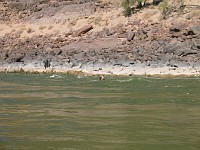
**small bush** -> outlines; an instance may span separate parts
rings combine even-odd
[[[132,12],[132,8],[135,4],[137,1],[137,7],[140,8],[141,8],[146,5],[146,1],[148,0],[124,0],[122,1],[122,5],[124,8],[124,15],[127,17],[131,16]]]
[[[163,19],[165,19],[171,14],[174,12],[177,12],[179,15],[183,13],[184,5],[184,0],[178,0],[178,1],[171,4],[168,3],[168,0],[162,0],[164,1],[159,4],[159,9],[161,10],[163,17]]]
[[[162,13],[163,16],[166,16],[169,8],[169,5],[167,0],[165,0],[159,4],[159,8]]]
[[[142,8],[143,6],[142,2],[144,1],[142,0],[137,0],[137,2],[138,8]]]
[[[127,17],[131,16],[132,12],[131,6],[132,8],[133,4],[134,6],[135,0],[123,0],[122,5],[124,8],[124,13],[125,17]]]

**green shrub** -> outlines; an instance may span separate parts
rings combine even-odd
[[[135,0],[124,0],[122,1],[122,5],[124,8],[124,15],[127,17],[131,16],[132,12],[131,6],[132,8],[133,4],[134,6]]]
[[[142,8],[143,7],[142,2],[144,0],[137,0],[137,2],[138,8]]]
[[[160,11],[162,12],[163,18],[167,18],[166,17],[169,10],[169,7],[168,0],[162,0],[164,1],[160,3],[159,6]]]
[[[163,0],[159,5],[159,9],[161,10],[163,17],[163,19],[165,19],[171,14],[175,12],[179,14],[179,15],[183,13],[184,5],[184,0],[178,0],[178,2],[174,2],[173,4],[169,4],[168,1],[168,0]]]
[[[135,3],[137,2],[138,9],[139,8],[143,8],[141,7],[145,6],[145,4],[147,0],[124,0],[122,1],[122,5],[124,8],[124,14],[126,17],[131,16],[132,12],[132,8]]]

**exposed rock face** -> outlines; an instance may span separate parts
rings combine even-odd
[[[177,24],[173,24],[170,28],[170,31],[175,32],[179,32],[185,29],[186,29],[187,25],[184,23],[175,23]]]
[[[175,53],[175,51],[177,51],[179,49],[183,49],[184,47],[185,46],[181,43],[183,42],[181,42],[176,39],[173,40],[165,46],[164,51],[166,53]]]
[[[75,37],[82,35],[80,34],[85,34],[86,33],[92,29],[93,29],[92,25],[86,25],[84,26],[78,30],[76,31],[75,32],[72,36]]]
[[[59,55],[62,53],[62,50],[58,48],[56,48],[50,52],[50,55],[54,56]]]
[[[91,68],[94,70],[102,70],[105,66],[118,67],[123,67],[125,68],[138,66],[142,68],[146,66],[153,67],[164,66],[171,67],[174,69],[184,66],[197,66],[200,62],[200,27],[197,20],[194,24],[192,21],[180,22],[173,22],[173,24],[167,26],[157,22],[153,22],[145,23],[139,19],[137,19],[126,24],[119,25],[114,27],[106,27],[94,34],[92,29],[96,26],[86,25],[77,30],[73,30],[58,36],[54,34],[50,35],[39,35],[31,38],[23,39],[18,38],[20,35],[10,33],[1,38],[0,39],[0,64],[20,64],[27,65],[31,63],[38,67],[39,66],[43,68],[54,68],[58,67],[63,68],[65,67],[79,69]],[[21,12],[22,16],[27,16],[28,11],[24,7],[30,10],[30,16],[34,17],[35,14],[40,14],[48,10],[50,13],[53,6],[53,13],[64,7],[64,1],[56,1],[48,6],[42,0],[39,4],[31,3],[22,3],[23,0],[11,2],[9,8],[15,8],[15,11]],[[0,14],[6,21],[6,18],[10,18],[11,14]],[[84,9],[85,5],[81,5],[86,1],[77,1]]]
[[[127,36],[127,40],[129,41],[133,40],[135,33],[132,31],[128,31]]]
[[[66,15],[66,19],[68,19],[67,15],[68,17],[72,12],[76,12],[74,13],[77,14],[81,12],[84,14],[91,14],[95,12],[95,10],[94,1],[90,0],[63,0],[12,0],[2,0],[0,3],[2,2],[4,4],[3,11],[1,11],[1,3],[0,6],[0,21],[8,22],[10,21],[19,23],[20,21],[18,20],[30,20],[27,18],[34,18],[30,21],[32,22],[36,19],[40,19],[44,17],[55,16],[56,16],[59,11],[63,9],[68,9],[68,13]],[[90,2],[91,4],[89,5],[86,3]],[[79,4],[79,7],[77,7],[77,4]]]
[[[189,27],[188,34],[189,35],[195,35],[200,36],[200,25],[196,25],[198,26],[194,26],[190,28]]]
[[[23,53],[18,52],[16,53],[11,53],[11,55],[9,57],[9,61],[10,63],[15,62],[22,62],[22,60],[25,56],[25,54]]]

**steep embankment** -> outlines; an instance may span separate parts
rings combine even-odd
[[[200,75],[200,11],[198,6],[192,6],[186,1],[186,5],[181,13],[177,11],[171,12],[164,21],[158,6],[149,5],[141,10],[136,9],[134,14],[130,18],[123,17],[123,9],[116,3],[81,1],[53,1],[47,2],[43,0],[34,1],[20,0],[18,2],[8,1],[0,3],[0,71],[35,71],[40,72],[47,71],[66,72],[70,70],[77,71],[82,71],[92,74],[162,74],[171,74],[178,75],[183,74],[192,75]],[[45,70],[44,63],[48,59],[50,63],[50,67]],[[193,0],[192,3],[199,4],[199,0]]]

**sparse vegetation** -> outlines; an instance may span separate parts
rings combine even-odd
[[[158,13],[158,11],[156,10],[152,10],[150,11],[146,11],[143,16],[144,19],[148,19],[152,17]]]
[[[24,31],[19,29],[16,33],[17,35],[21,35],[23,32]]]
[[[134,6],[135,0],[123,0],[122,5],[124,8],[124,15],[127,17],[131,16],[132,12],[131,6],[132,8],[133,4]]]
[[[21,35],[25,30],[26,32],[26,26],[25,25],[21,25],[20,27],[16,32],[16,34]]]
[[[146,1],[148,0],[123,0],[122,5],[124,8],[124,15],[127,17],[131,16],[133,8],[133,7],[137,1],[137,8],[141,9],[142,7],[146,5]]]
[[[26,33],[31,33],[35,31],[33,29],[29,27],[26,31],[28,32]]]
[[[169,10],[169,7],[168,0],[162,0],[164,1],[160,3],[159,6],[160,11],[162,12],[163,18],[167,18],[166,17]]]
[[[12,28],[11,33],[13,33],[17,30],[13,29]]]
[[[174,12],[178,12],[176,13],[181,14],[183,13],[184,5],[184,0],[178,0],[176,3],[174,0],[174,2],[170,4],[168,0],[163,0],[159,5],[159,9],[160,9],[162,13],[163,19],[167,19],[168,16]]]
[[[200,10],[193,10],[193,11],[187,14],[185,18],[189,20],[196,16],[200,16]]]
[[[23,31],[26,30],[26,25],[22,24],[24,25],[21,25],[19,30]]]
[[[77,22],[77,20],[75,19],[73,19],[69,21],[69,26],[75,26]]]
[[[138,8],[143,8],[141,7],[145,6],[146,0],[137,0],[137,4]]]
[[[53,27],[51,24],[48,28],[48,30],[51,30]]]
[[[39,26],[39,30],[42,30],[46,28],[46,26]]]
[[[100,26],[101,24],[102,19],[99,15],[98,17],[94,18],[94,22],[96,26],[97,25]]]

